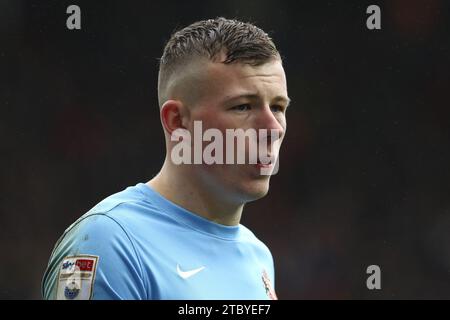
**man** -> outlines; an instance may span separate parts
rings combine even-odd
[[[270,175],[262,175],[259,169],[272,167],[273,163],[233,164],[222,163],[174,164],[174,149],[180,141],[173,135],[181,130],[195,135],[195,123],[201,122],[202,130],[215,129],[223,134],[228,129],[270,130],[277,133],[277,138],[269,138],[268,153],[277,153],[274,143],[282,141],[286,128],[285,112],[289,102],[284,71],[279,53],[269,36],[254,25],[224,18],[197,22],[173,34],[166,46],[160,62],[158,87],[161,122],[165,133],[167,155],[161,171],[151,180],[128,188],[103,200],[68,228],[55,246],[43,280],[43,294],[46,299],[275,299],[273,260],[269,249],[246,228],[239,224],[244,204],[262,197],[268,192]]]

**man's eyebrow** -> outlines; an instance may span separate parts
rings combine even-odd
[[[286,103],[286,107],[288,107],[290,104],[292,100],[288,97],[281,96],[277,96],[272,100],[276,102],[281,101]]]
[[[224,99],[224,103],[225,103],[242,98],[250,99],[257,100],[255,99],[260,99],[260,96],[256,94],[250,94],[252,93],[248,94],[244,94],[233,96],[229,96]],[[277,96],[271,100],[273,101],[271,102],[285,102],[286,104],[286,108],[291,103],[291,99],[289,97],[281,96]]]

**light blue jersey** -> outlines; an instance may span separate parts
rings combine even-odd
[[[171,202],[145,184],[139,183],[103,200],[69,227],[57,243],[52,253],[43,281],[43,295],[45,299],[256,299],[276,298],[272,285],[274,281],[273,260],[269,249],[244,226],[225,226],[210,221],[190,212]]]

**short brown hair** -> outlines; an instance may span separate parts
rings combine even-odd
[[[172,34],[164,49],[163,55],[160,60],[158,83],[159,101],[160,106],[164,103],[161,94],[167,84],[168,80],[172,74],[180,70],[184,64],[194,57],[204,57],[214,62],[218,55],[224,53],[226,57],[222,63],[227,64],[239,62],[257,66],[274,59],[281,59],[280,55],[275,45],[270,37],[262,30],[253,24],[219,17],[219,18],[205,20],[196,22]]]

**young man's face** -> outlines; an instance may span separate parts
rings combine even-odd
[[[270,135],[270,130],[276,130],[279,136],[278,142],[268,138],[267,146],[269,153],[275,153],[274,143],[281,143],[286,129],[286,109],[289,101],[284,70],[280,60],[273,60],[258,67],[240,63],[227,64],[210,62],[205,65],[202,74],[202,79],[196,88],[200,93],[197,100],[190,108],[189,122],[187,128],[193,135],[194,131],[194,121],[202,121],[203,132],[210,128],[216,128],[222,132],[224,139],[224,164],[226,156],[226,129],[241,129],[246,130],[252,127],[258,133],[260,129],[266,129]],[[248,164],[248,155],[245,164],[236,164],[236,155],[234,164],[192,165],[192,170],[196,170],[195,175],[208,190],[218,192],[224,200],[243,202],[255,200],[262,197],[268,192],[270,175],[261,175],[262,166],[257,164]],[[248,153],[248,144],[245,152]]]

